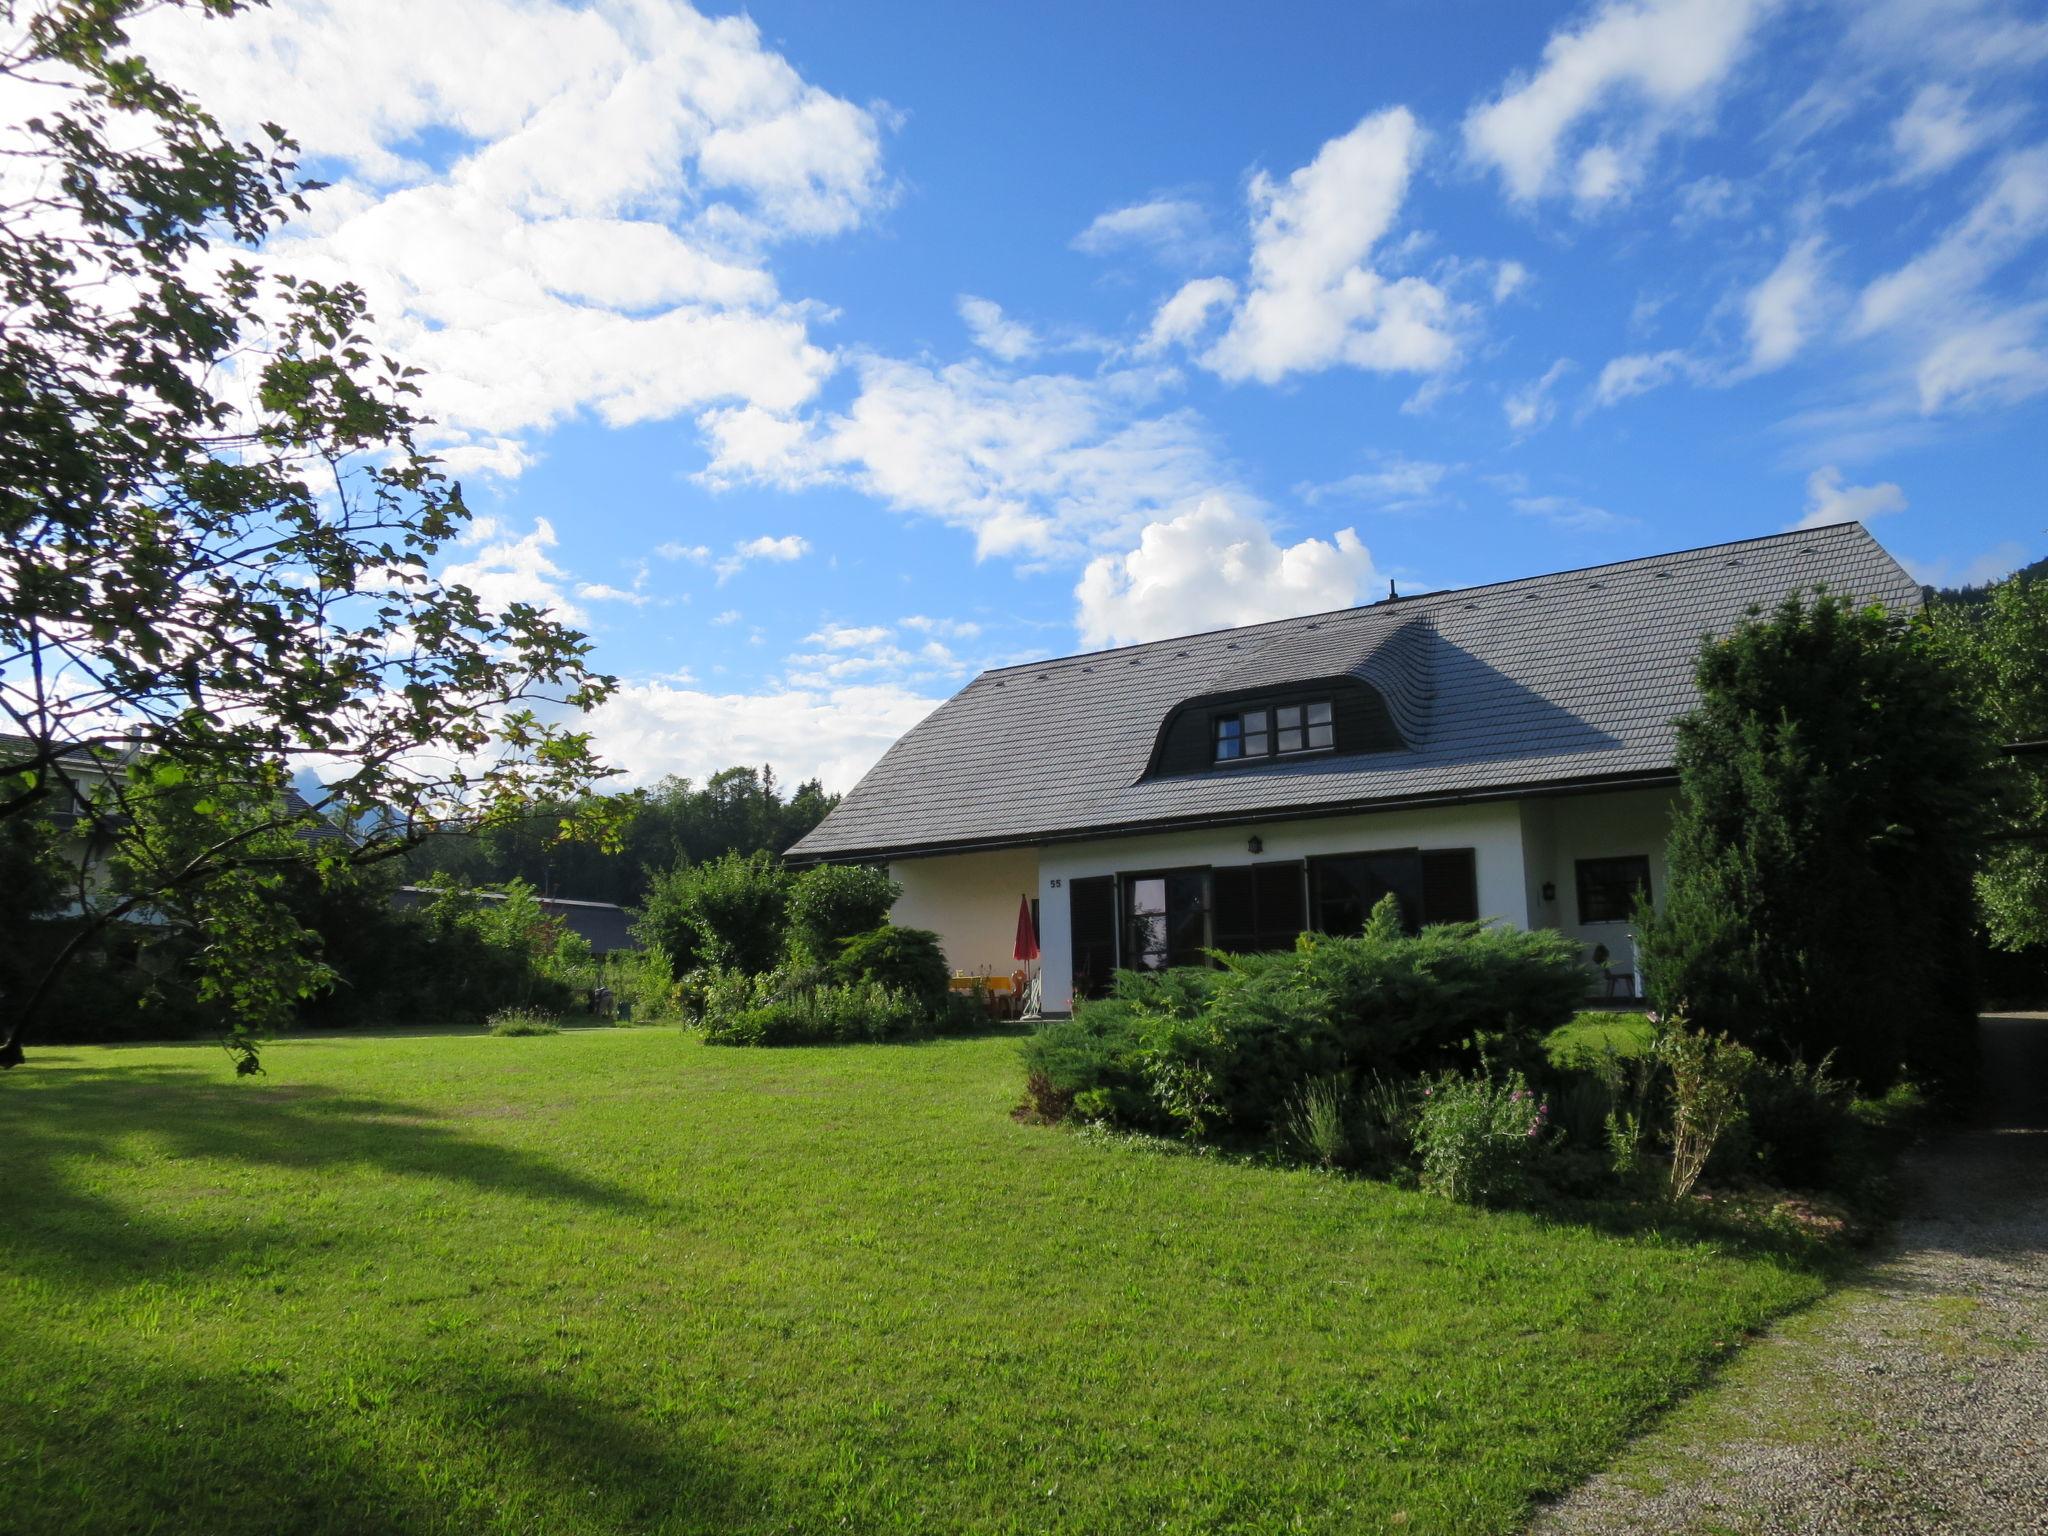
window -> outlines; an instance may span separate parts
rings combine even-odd
[[[1260,709],[1219,717],[1216,721],[1216,742],[1215,761],[1222,762],[1267,756],[1269,752],[1269,711]]]
[[[1307,926],[1304,871],[1300,863],[1274,863],[1220,868],[1212,872],[1212,922],[1215,948],[1241,953],[1288,949]]]
[[[1331,749],[1335,746],[1333,706],[1328,700],[1266,708],[1248,709],[1215,718],[1214,761],[1221,763],[1265,758],[1276,753],[1283,755]]]
[[[1150,970],[1205,963],[1204,949],[1208,944],[1206,888],[1206,872],[1199,869],[1124,876],[1125,922],[1122,964],[1129,969]]]
[[[1429,924],[1477,920],[1476,857],[1472,849],[1418,850],[1409,849],[1349,854],[1315,859],[1309,864],[1314,925],[1320,932],[1351,936],[1361,932],[1374,906],[1389,893],[1395,896],[1401,908],[1404,928],[1411,932]]]
[[[1633,917],[1638,892],[1647,900],[1650,895],[1649,861],[1645,855],[1576,860],[1576,873],[1579,923],[1586,924],[1629,921]]]
[[[1327,700],[1303,705],[1283,706],[1274,711],[1275,718],[1277,750],[1283,754],[1328,749],[1335,743],[1331,704]]]

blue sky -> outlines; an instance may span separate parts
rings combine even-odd
[[[2048,552],[2040,463],[2048,432],[2048,15],[1994,0],[1655,0],[1559,7],[1504,3],[976,7],[768,0],[742,13],[662,4],[278,0],[274,12],[222,25],[152,18],[140,40],[237,127],[277,117],[334,187],[271,253],[282,266],[366,283],[391,346],[429,369],[442,446],[481,516],[447,564],[488,596],[549,600],[583,622],[626,687],[595,725],[633,781],[754,759],[846,789],[891,739],[983,665],[1372,599],[1386,588],[1461,585],[1858,516],[1925,580],[1983,580]]]

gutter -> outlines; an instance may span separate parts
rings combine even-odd
[[[1235,812],[1151,818],[1020,836],[970,838],[923,844],[884,846],[785,854],[786,862],[797,867],[836,862],[868,862],[1031,847],[1097,840],[1113,836],[1227,828],[1418,808],[1490,803],[1527,798],[1556,798],[1621,789],[1675,786],[1680,782],[1675,768],[1538,781],[1492,788],[1454,790],[1384,799],[1337,801]]]

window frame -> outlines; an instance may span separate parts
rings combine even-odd
[[[1574,859],[1576,914],[1579,927],[1627,924],[1633,920],[1635,905],[1634,894],[1639,891],[1644,899],[1655,902],[1649,854],[1619,854]],[[1589,882],[1589,872],[1604,866],[1634,866],[1641,875],[1633,886],[1625,910],[1618,916],[1588,916],[1588,894],[1594,887]]]
[[[1211,763],[1216,768],[1336,752],[1335,696],[1293,698],[1283,702],[1278,697],[1244,704],[1212,713],[1210,727]],[[1283,746],[1284,733],[1297,737],[1299,746]],[[1295,723],[1288,727],[1281,723],[1283,715],[1293,715]],[[1225,742],[1234,743],[1237,749],[1226,756]],[[1322,733],[1322,741],[1313,740],[1317,732]],[[1260,744],[1257,750],[1251,749],[1254,741]]]

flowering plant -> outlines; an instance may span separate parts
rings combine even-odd
[[[1531,1090],[1519,1072],[1502,1080],[1446,1074],[1425,1089],[1416,1140],[1422,1159],[1422,1184],[1427,1189],[1463,1203],[1486,1203],[1512,1199],[1526,1192],[1532,1167],[1551,1140],[1551,1110],[1548,1100]]]

